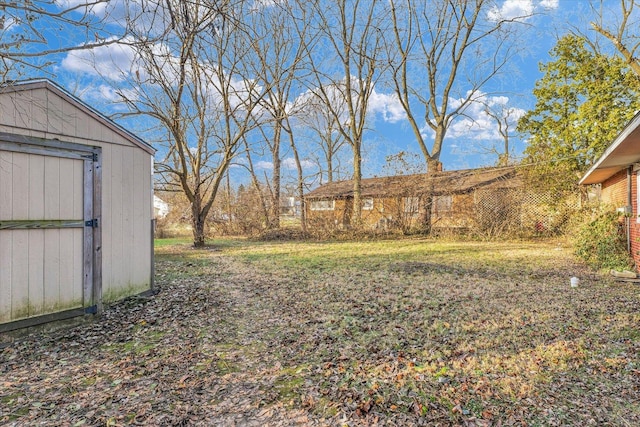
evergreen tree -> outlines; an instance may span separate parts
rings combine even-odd
[[[590,50],[586,39],[572,34],[560,39],[550,53],[554,60],[539,67],[545,75],[535,83],[534,95],[537,99],[535,108],[522,117],[518,124],[518,131],[529,135],[525,164],[532,164],[530,171],[531,183],[538,188],[562,193],[575,189],[580,176],[593,164],[640,108],[640,77],[632,71],[624,60],[616,56],[609,56]]]

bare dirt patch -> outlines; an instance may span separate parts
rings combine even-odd
[[[30,334],[0,351],[0,423],[11,425],[331,425],[640,425],[640,333],[639,288],[635,285],[620,285],[584,267],[556,246],[509,244],[483,249],[481,244],[434,244],[427,242],[311,244],[299,243],[260,245],[249,243],[199,251],[182,247],[165,248],[158,253],[157,280],[162,292],[151,298],[133,298],[107,308],[101,319],[56,331]],[[569,276],[581,276],[581,287],[569,288]]]

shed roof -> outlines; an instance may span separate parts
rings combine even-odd
[[[603,183],[603,182],[618,172],[635,163],[640,162],[640,111],[634,117],[627,125],[590,169],[584,175],[579,182],[582,185]]]
[[[499,168],[486,168],[439,172],[432,177],[425,174],[404,175],[361,179],[361,193],[363,197],[416,196],[427,193],[430,185],[429,180],[433,180],[434,195],[458,193],[466,193],[480,187],[492,185],[508,186],[513,184],[512,178],[516,176],[516,169],[512,167],[503,167]],[[306,194],[307,199],[324,199],[331,198],[336,199],[353,197],[353,180],[345,180],[325,184]]]
[[[5,93],[17,92],[44,88],[45,89],[51,91],[107,127],[140,148],[152,155],[157,151],[149,144],[134,134],[112,120],[100,112],[52,81],[47,79],[32,79],[34,80],[16,81],[6,84],[0,88],[0,94]]]

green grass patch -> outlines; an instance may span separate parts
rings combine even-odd
[[[153,350],[157,348],[168,332],[153,330],[144,330],[145,326],[136,325],[132,330],[129,340],[122,342],[109,342],[102,345],[102,349],[105,351],[121,354],[132,355],[138,357],[147,355]]]
[[[284,369],[279,372],[279,376],[274,380],[274,387],[278,394],[280,399],[288,403],[292,403],[301,399],[300,390],[305,380],[304,372],[308,371],[308,367],[302,366],[297,366]]]
[[[295,269],[301,272],[323,273],[339,270],[354,270],[367,271],[394,268],[402,268],[418,270],[423,269],[441,270],[445,272],[461,273],[474,272],[486,273],[529,274],[540,270],[541,266],[552,267],[573,257],[563,244],[556,242],[531,243],[513,242],[443,242],[420,239],[405,239],[358,242],[270,242],[257,245],[251,244],[227,246],[225,252],[238,257],[244,261],[270,271],[281,269]]]
[[[177,246],[175,245],[186,246],[192,244],[193,240],[189,238],[183,237],[178,237],[176,238],[158,238],[154,239],[154,246],[157,250],[157,248],[162,248],[170,246]]]

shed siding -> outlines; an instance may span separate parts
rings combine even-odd
[[[4,200],[0,205],[0,218],[12,218],[13,194],[13,188],[10,165],[12,165],[13,153],[0,151],[0,200]],[[13,271],[12,263],[6,262],[0,270],[0,322],[10,320],[12,301],[12,291],[11,287],[1,285],[3,283],[10,283]],[[11,259],[12,249],[13,243],[11,239],[3,238],[0,234],[0,260],[7,260]]]
[[[52,312],[52,308],[63,310],[82,306],[82,229],[10,229],[0,231],[0,323]],[[83,161],[55,157],[0,151],[0,221],[23,220],[83,219],[83,194],[82,189]]]
[[[152,217],[151,164],[148,154],[136,148],[119,145],[101,145],[103,149],[103,184],[102,188],[103,198],[102,210],[103,244],[103,297],[106,302],[149,289],[150,281],[151,261],[150,257],[151,249],[150,226]]]
[[[74,131],[72,123],[65,124],[66,119],[63,114],[65,101],[60,97],[45,90],[41,89],[38,94],[35,94],[37,99],[41,97],[46,99],[47,110],[48,114],[45,115],[46,119],[46,129],[49,134],[63,135],[65,130],[70,133]]]
[[[0,130],[13,133],[43,138],[56,138],[62,141],[72,142],[90,145],[95,142],[128,146],[134,146],[131,142],[96,119],[95,115],[90,114],[53,92],[42,87],[34,89],[3,94],[0,98],[0,114],[2,118],[0,125]]]
[[[31,89],[0,94],[0,131],[27,136],[101,147],[102,196],[100,229],[102,238],[102,300],[107,302],[148,290],[151,284],[152,156],[150,149],[144,149],[127,134],[102,122],[96,113],[43,86]],[[83,266],[83,229],[50,229],[46,230],[13,230],[11,240],[0,238],[0,260],[7,259],[10,253],[15,260],[0,269],[0,282],[7,283],[21,274],[20,280],[32,284],[30,277],[43,277],[46,285],[58,281],[60,286],[45,286],[46,292],[29,286],[17,289],[0,288],[0,323],[11,320],[6,313],[11,311],[11,301],[29,300],[30,309],[46,312],[48,306],[79,300],[82,304],[82,277],[76,277],[77,265]],[[25,214],[24,219],[73,218],[79,210],[82,219],[83,205],[83,187],[62,185],[71,181],[70,175],[82,177],[83,169],[82,162],[69,159],[43,157],[31,160],[27,154],[0,152],[0,219],[10,214]],[[3,181],[3,166],[8,160],[17,167],[26,167],[32,161],[34,174],[25,184],[12,173],[15,183]],[[16,199],[13,195],[22,193],[28,184],[40,190],[30,193],[30,200],[10,206],[3,201]],[[48,258],[46,265],[42,260],[44,251],[60,255]]]

